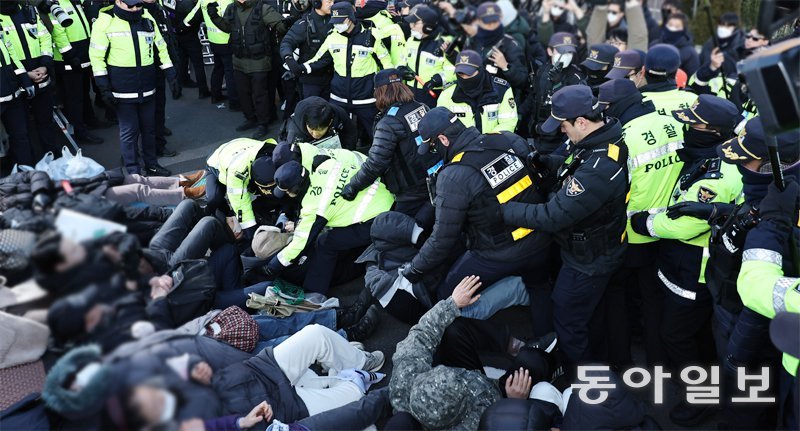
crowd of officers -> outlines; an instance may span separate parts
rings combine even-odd
[[[772,185],[764,129],[744,83],[737,78],[735,63],[771,43],[755,29],[744,32],[735,13],[720,16],[715,38],[699,54],[684,49],[690,39],[680,2],[666,1],[660,25],[639,1],[611,1],[590,11],[574,2],[545,1],[530,13],[511,0],[459,5],[411,0],[389,4],[380,0],[272,4],[269,0],[200,0],[192,4],[122,0],[91,13],[89,4],[58,0],[75,22],[65,28],[52,11],[10,1],[2,3],[3,79],[18,79],[19,86],[3,86],[3,121],[12,139],[11,157],[23,164],[34,160],[23,119],[29,106],[44,144],[52,106],[51,73],[64,78],[61,99],[80,142],[95,140],[88,129],[99,122],[91,113],[89,86],[102,104],[116,111],[124,163],[129,173],[168,174],[157,162],[166,80],[174,98],[188,82],[186,57],[191,58],[199,96],[243,112],[245,119],[236,131],[256,129],[252,139],[238,139],[219,147],[208,160],[208,205],[234,217],[244,237],[251,240],[264,214],[292,207],[299,217],[290,243],[263,268],[273,278],[302,263],[311,268],[302,287],[326,294],[342,261],[370,244],[374,218],[392,209],[415,219],[412,240],[418,250],[398,272],[415,287],[406,311],[418,317],[434,302],[448,297],[465,276],[479,275],[483,289],[508,276],[521,276],[530,299],[535,337],[555,330],[568,375],[580,364],[602,361],[621,371],[633,365],[630,346],[633,331],[641,331],[648,366],[663,365],[678,373],[688,365],[722,364],[726,390],[735,386],[736,367],[773,363],[779,355],[767,341],[769,318],[786,309],[798,311],[797,276],[788,238],[797,228],[798,133],[777,136],[787,187]],[[727,405],[726,423],[750,429],[777,426],[769,406],[748,409]],[[790,417],[792,376],[797,375],[797,358],[785,357],[780,387],[781,420]],[[690,425],[702,420],[713,408],[683,402],[669,414],[675,424]],[[202,20],[215,60],[208,87],[195,33]],[[267,139],[269,124],[277,118],[276,94],[285,100],[282,143]],[[434,287],[424,281],[437,271],[443,275]],[[141,137],[143,170],[136,151]],[[316,251],[306,262],[309,245]]]

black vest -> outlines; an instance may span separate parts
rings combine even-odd
[[[239,6],[234,4],[232,8],[233,14],[233,24],[230,35],[230,43],[234,50],[233,54],[239,58],[258,59],[266,57],[271,54],[269,39],[269,29],[264,26],[262,21],[264,2],[260,0],[255,3],[249,16],[245,23],[241,22],[238,11],[234,9]]]
[[[384,117],[394,117],[402,124],[406,132],[406,138],[396,143],[395,152],[390,167],[382,177],[387,189],[395,195],[399,195],[409,190],[426,184],[427,169],[438,162],[439,157],[434,154],[418,155],[417,146],[422,142],[418,130],[419,122],[428,110],[427,106],[421,103],[413,101],[405,104],[396,104],[387,109]]]

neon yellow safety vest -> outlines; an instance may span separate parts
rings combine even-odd
[[[675,110],[686,109],[691,108],[696,101],[698,96],[694,93],[677,89],[660,92],[642,92],[643,101],[652,101],[655,106],[657,112],[662,115],[671,116],[671,112]]]
[[[183,22],[188,27],[190,22],[194,17],[198,11],[202,12],[203,18],[206,28],[208,41],[213,44],[222,45],[226,45],[231,35],[219,29],[212,21],[207,11],[208,5],[211,3],[217,3],[219,14],[222,15],[228,6],[233,3],[234,0],[198,0],[195,6],[187,15]]]
[[[493,76],[495,91],[498,87],[497,80],[502,81],[503,94],[500,102],[495,104],[490,104],[481,106],[479,131],[484,134],[491,133],[497,133],[503,131],[514,132],[518,121],[517,111],[512,89],[508,85],[506,81]],[[451,85],[442,92],[437,101],[437,106],[445,107],[455,114],[466,127],[477,127],[475,113],[469,104],[461,102],[454,102],[453,95],[457,85]]]
[[[18,59],[26,68],[26,70],[33,70],[45,64],[39,64],[37,60],[41,57],[53,57],[52,36],[44,25],[38,13],[35,9],[31,8],[32,12],[36,17],[36,23],[22,23],[18,28],[14,23],[12,17],[7,15],[0,15],[0,23],[2,26],[2,33],[0,33],[0,42],[4,43],[9,50],[13,52],[13,56]],[[37,84],[37,88],[44,88],[49,85],[51,80],[49,75],[47,79]],[[24,34],[24,37],[20,38],[20,33]]]
[[[446,36],[433,40],[427,39],[419,40],[412,37],[407,40],[405,44],[405,54],[396,66],[405,65],[414,70],[421,79],[422,83],[420,83],[416,80],[405,81],[408,86],[417,89],[421,89],[424,83],[428,82],[434,75],[439,74],[445,87],[449,83],[456,82],[455,66],[444,58],[444,56],[436,56],[432,51],[421,49],[423,44],[430,46],[439,47],[443,41],[452,42],[452,37]]]
[[[377,39],[382,40],[388,38],[390,39],[390,46],[386,47],[389,52],[392,64],[397,64],[402,60],[405,53],[404,48],[406,40],[402,28],[392,20],[391,16],[388,11],[384,10],[365,20],[372,22],[375,30],[373,33]]]
[[[58,0],[59,5],[73,20],[73,24],[67,27],[62,27],[54,16],[50,13],[50,20],[53,25],[52,37],[55,48],[54,55],[54,61],[63,61],[62,54],[74,49],[73,45],[82,42],[86,45],[81,48],[87,49],[91,32],[91,27],[89,22],[80,3],[73,5],[70,0]],[[87,60],[82,67],[89,67],[90,63]],[[65,65],[66,70],[72,70],[71,65]]]
[[[394,202],[393,196],[379,180],[375,180],[371,186],[361,191],[353,201],[348,201],[339,196],[344,187],[359,170],[358,166],[346,164],[332,159],[321,164],[310,176],[310,185],[302,200],[301,207],[300,220],[295,229],[292,239],[288,245],[278,253],[277,258],[282,265],[287,266],[300,255],[305,248],[310,236],[311,230],[317,218],[322,216],[326,221],[326,227],[334,228],[350,226],[370,220],[382,213],[390,210]]]
[[[312,144],[300,142],[296,144],[300,147],[301,161],[301,165],[310,172],[313,171],[313,161],[316,156],[321,155],[326,155],[346,165],[353,165],[359,167],[363,164],[366,159],[365,155],[361,153],[344,149],[332,149],[320,148]]]
[[[623,136],[628,149],[628,166],[630,181],[630,197],[627,208],[628,218],[639,211],[648,211],[652,214],[664,211],[669,203],[672,190],[680,174],[683,164],[676,151],[683,148],[683,133],[682,124],[670,117],[652,112],[629,121],[623,127]],[[627,228],[628,242],[632,244],[642,244],[656,241],[658,239],[638,234],[632,230],[629,219]]]
[[[21,62],[16,58],[13,50],[9,50],[4,43],[0,43],[0,71],[2,78],[4,84],[0,88],[0,103],[7,102],[13,100],[19,87],[18,81],[20,76],[27,73]]]

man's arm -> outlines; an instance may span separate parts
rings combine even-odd
[[[267,4],[263,4],[262,19],[262,23],[267,27],[277,32],[279,37],[284,35],[287,31],[286,25],[283,21],[282,15],[273,8]]]
[[[395,153],[397,142],[405,138],[404,128],[398,121],[394,121],[387,118],[377,124],[374,137],[373,143],[370,148],[367,161],[361,167],[354,177],[350,180],[349,185],[358,192],[368,187],[379,177],[385,174],[391,163]]]
[[[329,52],[329,48],[331,43],[331,38],[337,36],[333,33],[329,33],[314,56],[302,65],[306,68],[307,74],[317,70],[323,69],[329,66],[333,63],[333,58]]]

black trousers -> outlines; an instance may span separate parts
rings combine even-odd
[[[33,166],[35,162],[32,146],[29,137],[27,122],[27,102],[23,99],[17,99],[8,102],[0,103],[0,118],[9,136],[10,145],[8,154],[6,159],[10,160],[11,164],[15,163]]]
[[[662,321],[660,335],[670,366],[674,372],[679,372],[685,367],[691,365],[702,365],[709,347],[713,349],[713,340],[710,335],[710,324],[712,313],[712,303],[710,299],[698,299],[693,301],[679,297],[668,291],[664,296]]]
[[[356,118],[359,129],[361,135],[369,138],[370,144],[374,134],[373,128],[377,111],[375,104],[353,105],[347,106],[349,104],[333,100],[332,102],[345,109],[351,116],[351,118]]]
[[[151,97],[140,103],[117,103],[116,110],[119,122],[121,152],[124,164],[128,173],[140,173],[141,169],[138,162],[138,143],[141,136],[142,156],[146,168],[152,167],[157,164],[155,131],[156,103],[155,98]]]
[[[460,317],[452,322],[446,329],[437,351],[437,357],[442,365],[461,368],[483,372],[483,365],[479,356],[479,352],[507,353],[510,333],[506,325],[499,326],[495,323],[487,321]]]
[[[209,92],[202,52],[202,48],[196,32],[177,33],[178,46],[180,51],[178,70],[178,78],[182,85],[189,81],[188,67],[190,62],[192,66],[195,78],[200,92]]]
[[[306,274],[303,286],[305,291],[326,294],[330,288],[337,268],[337,263],[341,254],[355,250],[362,250],[371,244],[370,229],[372,225],[372,220],[344,227],[334,228],[323,232],[317,237],[313,255],[309,258],[308,267],[314,269]]]
[[[166,146],[167,143],[165,135],[166,94],[165,75],[160,69],[157,69],[155,93],[155,137],[157,150],[163,150]]]
[[[38,89],[34,98],[29,100],[29,105],[32,112],[35,126],[41,148],[44,152],[49,151],[53,151],[60,154],[59,141],[57,133],[58,129],[53,120],[53,110],[54,102],[52,86],[56,84],[52,81],[47,87]],[[34,153],[34,157],[38,158],[39,155]]]
[[[76,135],[81,135],[87,131],[86,121],[94,117],[89,95],[91,82],[91,69],[87,67],[79,70],[65,70],[62,63],[58,63],[61,67],[59,68],[60,78],[60,84],[59,89],[64,109],[64,113],[72,125]]]
[[[245,73],[238,70],[234,72],[237,90],[240,95],[240,104],[243,114],[248,120],[255,121],[260,125],[267,126],[273,113],[274,105],[268,98],[269,90],[269,81],[268,72]]]
[[[318,84],[308,83],[302,83],[301,85],[302,91],[300,100],[313,96],[316,96],[328,100],[330,95],[330,89],[329,85]]]
[[[236,105],[239,103],[239,99],[234,76],[231,48],[227,45],[214,44],[211,42],[210,47],[214,57],[214,65],[211,76],[210,85],[210,90],[213,98],[222,98],[222,83],[224,78],[227,90],[227,94],[230,104]]]

